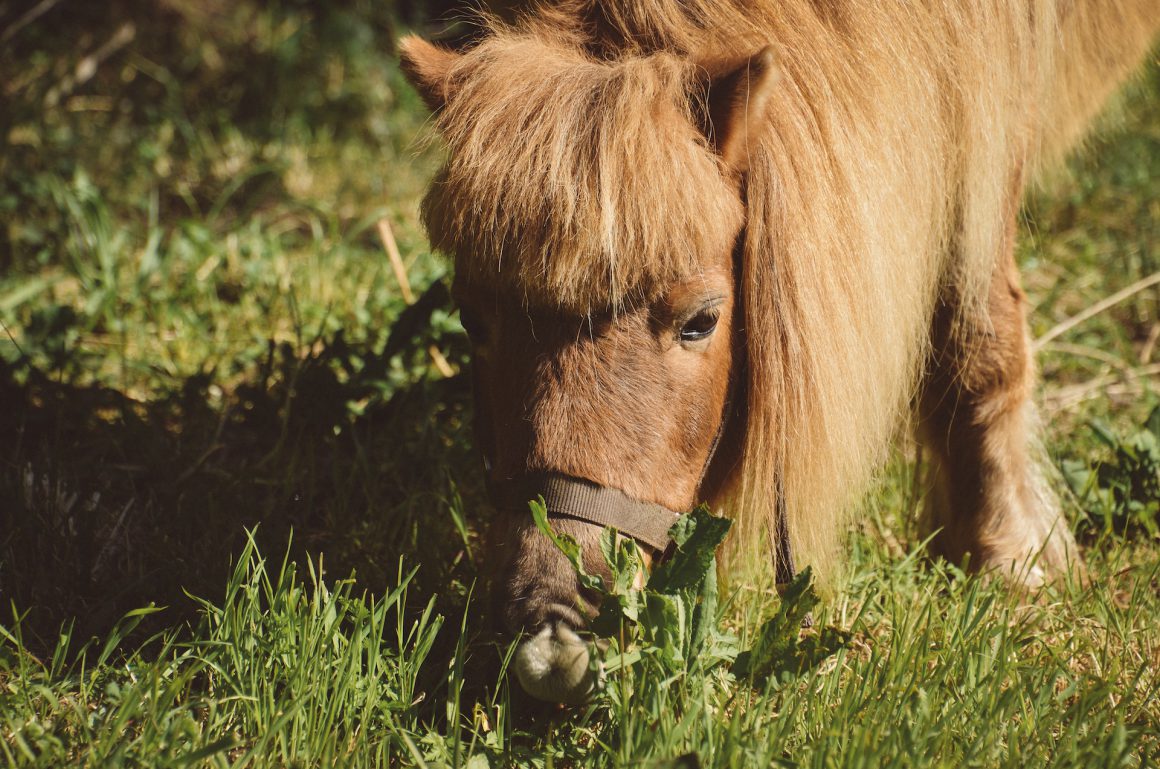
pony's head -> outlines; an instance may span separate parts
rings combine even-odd
[[[776,75],[771,51],[696,61],[661,53],[597,60],[560,35],[502,31],[462,54],[410,37],[401,42],[403,68],[436,115],[436,126],[448,145],[448,159],[424,202],[424,218],[435,247],[455,257],[455,295],[473,346],[476,435],[499,513],[490,536],[495,610],[507,631],[527,634],[514,663],[525,690],[546,700],[573,702],[588,694],[587,651],[579,636],[593,607],[568,563],[532,522],[526,501],[544,493],[555,528],[579,542],[589,571],[604,571],[599,545],[602,520],[637,538],[647,554],[658,555],[674,517],[730,484],[744,428],[744,348],[737,262],[745,214],[745,179],[751,146],[762,128]]]

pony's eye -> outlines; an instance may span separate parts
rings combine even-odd
[[[685,322],[680,329],[679,335],[681,342],[696,342],[707,338],[715,331],[720,315],[719,307],[711,306],[699,311]]]
[[[469,337],[474,344],[480,344],[484,341],[486,334],[486,330],[480,316],[469,308],[463,307],[460,310],[460,322]]]

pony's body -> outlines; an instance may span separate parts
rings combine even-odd
[[[553,468],[676,508],[705,495],[739,519],[744,543],[765,543],[779,493],[783,493],[795,549],[816,559],[829,555],[839,519],[879,464],[900,420],[917,403],[921,432],[936,463],[932,521],[944,530],[936,542],[949,557],[971,553],[974,567],[997,567],[1033,584],[1069,568],[1074,546],[1033,458],[1033,383],[1018,277],[1012,259],[1017,207],[1034,172],[1056,161],[1081,135],[1109,94],[1134,69],[1160,23],[1157,0],[1076,0],[1075,2],[928,2],[649,0],[620,6],[585,0],[545,6],[512,26],[497,25],[464,55],[409,41],[403,62],[434,107],[450,158],[424,213],[437,246],[456,255],[461,296],[517,298],[528,316],[548,307],[556,318],[608,317],[613,340],[589,355],[558,339],[547,353],[535,333],[505,347],[517,356],[560,356],[549,372],[525,368],[520,376],[541,377],[531,389],[491,374],[488,437],[500,457],[498,471]],[[564,416],[570,397],[589,403],[569,368],[591,367],[594,381],[617,357],[609,350],[640,349],[646,331],[630,329],[637,308],[671,304],[693,277],[723,273],[736,287],[724,311],[732,335],[686,366],[713,394],[702,405],[669,375],[626,376],[636,383],[605,406],[616,418],[603,420],[594,405]],[[642,454],[671,451],[689,460],[660,476],[654,466],[585,436],[585,426],[627,424]],[[648,393],[676,391],[684,420],[712,422],[710,430],[638,427],[648,413],[620,407],[616,399],[635,398],[663,412],[666,399]],[[524,431],[504,461],[503,433]],[[544,559],[515,556],[516,572]],[[704,360],[727,368],[732,388]],[[529,535],[515,536],[517,551],[531,547]]]

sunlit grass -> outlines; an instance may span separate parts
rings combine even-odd
[[[583,709],[537,712],[501,675],[509,649],[486,631],[483,492],[469,439],[469,387],[433,366],[427,348],[436,343],[457,367],[465,363],[462,333],[443,300],[387,346],[405,304],[376,232],[379,220],[390,222],[417,294],[446,271],[422,238],[416,207],[438,152],[415,141],[427,117],[391,61],[389,13],[363,4],[237,4],[213,15],[181,2],[175,18],[139,13],[136,39],[75,93],[47,99],[80,58],[114,35],[123,21],[76,5],[76,40],[33,26],[0,53],[0,68],[28,94],[0,117],[5,136],[0,164],[0,588],[0,754],[7,764],[37,766],[644,766],[1155,766],[1160,756],[1160,544],[1144,532],[1081,527],[1089,579],[1031,602],[923,556],[913,449],[903,438],[850,533],[846,575],[813,618],[853,633],[846,647],[814,669],[751,686],[720,663],[682,671],[630,666],[610,675],[608,692]],[[1160,81],[1154,66],[1111,132],[1063,177],[1029,198],[1020,250],[1035,336],[1160,268]],[[1089,425],[1096,418],[1120,437],[1139,429],[1156,402],[1157,290],[1140,292],[1053,340],[1041,352],[1046,447],[1052,462],[1097,465],[1114,457]],[[734,581],[723,586],[720,626],[747,647],[779,603],[771,588]],[[1092,512],[1058,480],[1070,521],[1086,521]]]
[[[250,543],[244,550],[220,600],[199,599],[201,617],[189,628],[173,628],[130,649],[118,644],[139,617],[129,616],[103,642],[84,645],[66,627],[50,659],[38,658],[20,646],[19,624],[6,623],[0,665],[0,751],[14,764],[132,766],[535,765],[554,758],[558,765],[599,766],[644,765],[693,754],[706,766],[1143,766],[1160,751],[1155,619],[1160,563],[1142,564],[1093,589],[1073,588],[1029,607],[997,582],[965,578],[946,564],[931,566],[915,553],[899,562],[862,550],[843,596],[816,614],[817,623],[841,623],[855,636],[835,658],[801,674],[783,674],[754,685],[720,665],[670,668],[668,678],[639,678],[664,671],[661,663],[613,674],[593,705],[547,716],[532,724],[512,716],[507,682],[471,663],[473,655],[497,654],[488,643],[459,642],[449,663],[432,655],[437,634],[466,638],[460,625],[435,614],[432,600],[407,610],[409,573],[401,566],[394,587],[377,598],[359,589],[353,580],[320,581],[318,563],[268,562]],[[749,637],[776,600],[753,597],[733,604],[732,615]],[[468,692],[491,692],[473,702]]]

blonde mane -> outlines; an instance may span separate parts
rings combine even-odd
[[[581,312],[614,306],[696,269],[704,253],[726,247],[743,217],[733,184],[723,176],[718,158],[692,123],[689,87],[695,68],[691,63],[663,53],[610,61],[593,60],[566,38],[542,29],[538,33],[499,30],[461,58],[453,73],[458,96],[438,115],[438,128],[452,150],[424,205],[424,218],[441,251],[468,254],[469,276],[515,283],[534,301],[545,301]]]
[[[424,217],[439,249],[459,254],[470,275],[518,284],[531,301],[550,300],[581,312],[622,303],[697,269],[700,255],[724,247],[745,218],[741,282],[747,347],[747,425],[741,462],[719,505],[740,521],[734,542],[764,552],[779,485],[788,503],[793,545],[818,567],[827,563],[851,500],[864,489],[913,397],[926,355],[932,314],[942,292],[953,291],[976,312],[984,303],[1012,200],[1026,178],[1022,157],[1036,169],[1057,161],[1149,45],[1155,3],[1141,0],[864,2],[809,0],[651,0],[615,10],[594,0],[577,0],[540,8],[508,25],[492,21],[483,42],[460,57],[448,78],[457,94],[436,118],[450,157],[425,202]],[[711,58],[745,55],[772,44],[780,71],[769,127],[751,146],[740,209],[737,180],[721,164],[696,124],[704,91],[701,63]]]

